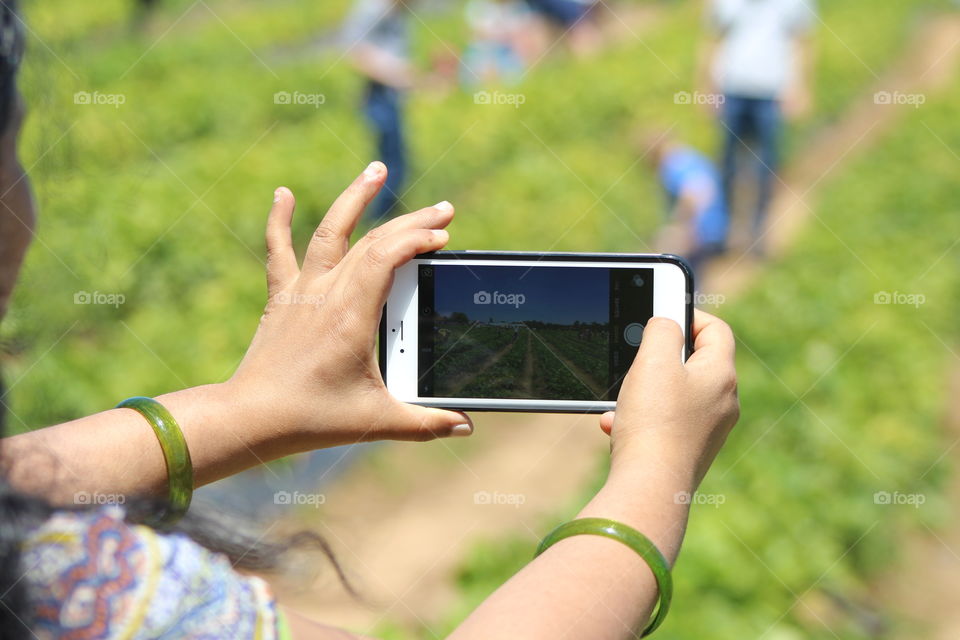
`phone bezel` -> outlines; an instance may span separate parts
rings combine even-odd
[[[683,258],[670,254],[533,252],[482,251],[443,251],[418,255],[401,269],[410,269],[424,261],[481,261],[566,262],[662,264],[677,266],[683,277],[685,290],[682,328],[685,335],[684,360],[692,353],[692,336],[694,281],[692,270]],[[601,413],[615,408],[615,401],[605,401],[454,398],[425,398],[415,395],[399,394],[401,400],[424,406],[458,410],[567,413]],[[395,283],[381,316],[378,351],[381,374],[386,385],[391,390],[388,373],[390,366],[387,353],[394,347],[389,325],[396,316],[409,316],[409,305],[417,300],[418,284],[413,285],[413,296],[407,291],[400,293]],[[418,355],[416,340],[417,325],[412,328],[413,340],[405,343],[404,348],[410,352],[414,363]],[[400,313],[391,315],[390,309],[403,308]]]

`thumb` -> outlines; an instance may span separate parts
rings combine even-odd
[[[405,403],[399,403],[393,412],[396,417],[387,427],[383,435],[391,439],[407,441],[426,441],[438,438],[453,437],[463,437],[471,435],[474,427],[469,417],[465,413],[434,408],[423,407]]]
[[[654,317],[645,325],[641,343],[635,363],[640,361],[667,364],[681,364],[684,344],[684,337],[680,326],[673,320],[661,317]]]
[[[622,408],[620,403],[627,402],[637,395],[637,385],[649,384],[652,376],[661,379],[665,376],[681,371],[683,366],[682,355],[684,340],[682,331],[677,323],[672,320],[661,317],[654,317],[646,324],[638,352],[623,382],[618,399],[618,408]]]

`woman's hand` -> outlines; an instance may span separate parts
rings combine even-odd
[[[684,480],[691,492],[696,489],[740,415],[734,363],[735,342],[731,330],[724,322],[709,314],[697,310],[694,320],[694,352],[685,364],[681,359],[684,338],[679,326],[673,321],[654,317],[646,327],[638,354],[621,388],[616,411],[604,414],[600,420],[601,428],[612,437],[611,477],[628,476],[641,467],[655,465],[664,467]]]
[[[473,427],[465,414],[401,403],[387,392],[374,354],[382,308],[392,285],[394,271],[419,253],[439,250],[449,241],[445,228],[454,216],[453,206],[445,202],[392,220],[374,229],[351,248],[348,240],[366,206],[379,192],[386,176],[386,166],[375,161],[336,200],[313,235],[300,268],[291,241],[291,222],[295,203],[293,195],[286,187],[277,189],[266,229],[268,302],[256,334],[238,370],[228,383],[233,396],[261,413],[261,419],[282,437],[295,437],[301,450],[378,439],[424,440],[453,435],[470,435]]]
[[[678,499],[680,494],[694,491],[739,414],[733,364],[734,340],[729,328],[720,320],[698,312],[693,327],[696,351],[685,364],[680,360],[684,339],[678,324],[658,317],[647,324],[640,350],[619,394],[617,412],[602,415],[601,426],[612,435],[612,470],[605,485],[577,516],[607,518],[627,524],[646,535],[671,564],[676,560],[685,530],[691,501]],[[459,640],[498,638],[634,638],[636,630],[647,623],[657,600],[658,588],[648,565],[626,546],[595,536],[575,536],[557,543],[522,569],[491,596],[450,636]]]

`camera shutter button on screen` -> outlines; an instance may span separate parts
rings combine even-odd
[[[624,329],[624,339],[630,346],[639,346],[642,340],[644,325],[637,323],[631,323]]]

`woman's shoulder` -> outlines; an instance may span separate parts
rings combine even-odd
[[[259,578],[237,574],[226,557],[209,551],[181,533],[161,534],[145,526],[126,523],[122,507],[109,506],[96,509],[56,512],[23,542],[21,562],[29,587],[36,630],[58,637],[69,631],[74,638],[120,638],[135,632],[151,636],[169,633],[179,636],[201,635],[206,631],[230,631],[230,637],[276,637],[276,606],[266,584]]]

